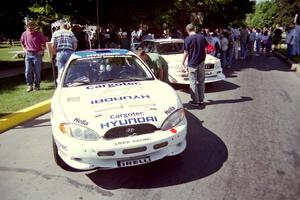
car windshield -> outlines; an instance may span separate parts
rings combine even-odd
[[[183,53],[183,43],[177,42],[179,43],[162,43],[158,44],[156,48],[157,48],[157,52],[162,55],[171,54],[178,54]]]
[[[132,55],[118,56],[112,56],[92,57],[75,59],[70,63],[64,76],[63,83],[63,87],[69,87],[101,83],[112,82],[134,81],[153,80],[154,78],[150,71],[141,61],[138,57]]]

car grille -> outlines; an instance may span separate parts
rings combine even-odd
[[[205,64],[205,69],[214,69],[214,64]]]
[[[154,125],[148,124],[141,124],[137,125],[134,125],[118,127],[113,128],[109,130],[105,133],[104,138],[109,139],[113,139],[118,138],[131,136],[136,135],[141,135],[151,133],[157,130],[158,130]]]

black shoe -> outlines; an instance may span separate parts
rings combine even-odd
[[[34,88],[34,91],[39,91],[40,90],[40,86],[34,86],[33,90]]]
[[[200,103],[195,102],[193,101],[189,101],[189,105],[197,107],[200,106]]]

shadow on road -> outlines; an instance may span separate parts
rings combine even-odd
[[[221,81],[220,81],[212,83],[206,83],[205,86],[205,93],[212,93],[225,91],[232,90],[239,88],[240,86],[233,83],[229,82],[225,80]],[[190,85],[177,84],[173,84],[172,86],[175,90],[179,90],[188,94],[190,93],[189,86]]]
[[[230,104],[243,102],[247,101],[251,101],[254,99],[250,97],[241,96],[241,98],[237,99],[232,99],[216,100],[208,100],[202,105],[198,107],[195,107],[188,104],[190,103],[184,103],[183,106],[185,108],[188,110],[201,110],[205,108],[206,106],[220,104]]]
[[[290,72],[292,71],[288,65],[283,61],[277,58],[275,55],[271,54],[270,56],[249,56],[247,59],[243,60],[233,60],[233,64],[231,68],[229,69],[224,69],[223,72],[227,78],[232,77],[237,77],[237,72],[247,69],[251,68],[254,69],[261,71],[272,71],[276,70],[277,71]]]
[[[143,188],[155,188],[175,185],[182,184],[204,178],[218,171],[222,166],[228,157],[228,151],[226,146],[222,140],[216,135],[201,125],[203,123],[191,113],[187,112],[188,125],[187,148],[181,155],[173,157],[168,157],[162,160],[145,165],[128,168],[123,168],[104,171],[99,170],[86,174],[96,185],[104,189],[112,190],[122,188],[138,189]]]
[[[15,129],[22,129],[27,128],[42,127],[51,126],[50,121],[50,119],[41,119],[35,118],[35,119],[25,122],[21,124],[14,128]]]

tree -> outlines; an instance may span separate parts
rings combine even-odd
[[[278,7],[275,1],[276,0],[273,0],[269,1],[264,1],[260,3],[258,3],[255,7],[255,12],[252,14],[248,15],[246,22],[248,26],[253,27],[261,28],[261,29],[265,27],[272,27],[274,24],[276,16],[276,14],[278,11]]]
[[[2,37],[7,38],[13,38],[15,39],[20,37],[20,33],[25,30],[24,29],[23,14],[26,10],[27,6],[26,2],[22,1],[15,0],[11,0],[4,3],[7,5],[3,6],[3,4],[0,9],[0,28],[1,26],[0,35],[1,33],[0,40]]]
[[[292,23],[296,13],[300,14],[300,1],[298,0],[275,0],[276,4],[277,4],[279,9],[277,10],[275,22],[277,24],[279,24],[283,26],[287,26],[291,24]]]
[[[109,24],[113,24],[117,27],[122,27],[126,29],[138,26],[140,24],[147,24],[154,31],[162,31],[164,23],[169,28],[175,27],[183,29],[186,24],[192,22],[199,26],[206,27],[225,27],[229,25],[233,22],[237,22],[241,23],[245,18],[247,13],[251,13],[253,8],[253,3],[249,0],[150,0],[128,0],[124,1],[116,0],[99,0],[99,7],[96,9],[96,0],[14,0],[10,0],[5,7],[1,7],[0,12],[0,25],[6,25],[10,28],[2,31],[8,34],[12,34],[19,35],[24,29],[24,25],[23,21],[24,17],[29,17],[37,20],[43,31],[48,33],[50,27],[50,23],[54,22],[55,20],[64,16],[69,16],[72,22],[83,24],[96,24],[96,10],[99,10],[100,25],[105,27]]]
[[[276,25],[280,25],[284,27],[288,26],[292,23],[296,13],[300,13],[300,4],[299,0],[272,0],[270,1],[265,1],[257,4],[255,8],[255,12],[251,14],[249,14],[246,21],[249,26],[261,28],[268,27],[275,27]]]
[[[238,24],[242,24],[246,18],[246,14],[253,12],[254,4],[251,0],[217,0],[213,1],[209,0],[176,0],[171,7],[164,17],[170,24],[175,24],[179,25],[183,27],[190,22],[197,23],[196,25],[209,28],[215,28],[226,27],[234,23]]]
[[[32,18],[37,23],[39,30],[45,34],[47,36],[51,36],[51,23],[52,23],[58,19],[62,18],[66,18],[69,16],[64,16],[55,12],[55,10],[51,6],[48,1],[45,1],[45,5],[36,3],[31,6],[28,8],[30,12],[30,18]]]

